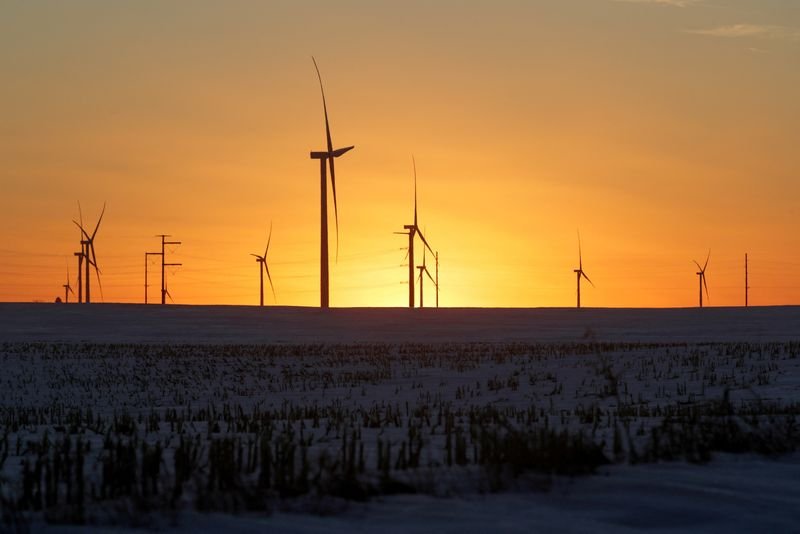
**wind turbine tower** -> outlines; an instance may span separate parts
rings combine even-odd
[[[78,259],[78,276],[77,280],[78,290],[78,303],[82,303],[82,276],[81,274],[82,270],[83,256],[84,258],[83,245],[80,252],[75,252],[74,254]]]
[[[315,58],[311,57],[317,73],[322,96],[327,146],[327,150],[321,151],[312,151],[310,155],[311,159],[318,159],[320,163],[321,224],[320,269],[320,308],[329,308],[329,275],[327,201],[327,167],[330,166],[331,186],[334,204],[337,241],[337,259],[338,257],[338,208],[337,204],[334,160],[354,148],[354,145],[334,150],[331,136],[323,85],[319,70]]]

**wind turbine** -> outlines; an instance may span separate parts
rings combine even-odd
[[[85,302],[90,304],[90,266],[94,267],[99,287],[102,295],[102,287],[99,276],[100,272],[96,260],[96,255],[94,245],[94,241],[105,211],[106,205],[105,202],[101,213],[94,230],[90,236],[82,224],[82,213],[81,216],[81,224],[73,220],[74,224],[80,228],[83,237],[81,241],[83,257],[86,261],[84,278],[85,290]]]
[[[581,277],[585,278],[593,287],[595,287],[593,283],[585,273],[582,268],[582,261],[581,246],[580,235],[578,232],[579,258],[579,268],[574,270],[576,274],[577,284],[577,308],[581,308]]]
[[[699,270],[696,274],[698,275],[699,279],[699,307],[703,308],[703,288],[705,288],[707,298],[709,298],[707,286],[705,273],[710,257],[710,249],[708,255],[703,267],[700,267],[699,263],[695,261],[694,262],[697,266]]]
[[[65,290],[65,303],[69,303],[68,297],[71,292],[74,296],[74,292],[70,284],[69,277],[69,269],[67,264],[66,283],[62,286]]]
[[[264,272],[266,272],[273,293],[273,297],[276,298],[274,288],[268,268],[267,262],[266,260],[271,239],[272,227],[272,223],[271,223],[267,245],[263,256],[252,254],[250,255],[256,258],[255,262],[259,263],[260,283],[260,306],[264,306],[264,283],[263,285]]]
[[[320,288],[321,308],[329,308],[329,274],[327,210],[327,166],[330,166],[331,183],[334,205],[337,243],[336,256],[338,260],[338,211],[336,191],[334,160],[354,148],[354,145],[334,150],[331,136],[327,108],[321,76],[315,58],[311,56],[317,73],[322,96],[327,146],[327,150],[321,151],[312,151],[310,155],[311,159],[320,159],[321,213],[321,236],[320,265]]]
[[[412,225],[404,225],[405,232],[395,232],[395,234],[408,235],[409,241],[408,251],[409,265],[409,308],[414,308],[415,304],[414,283],[415,278],[414,273],[414,237],[418,234],[425,246],[431,253],[435,254],[428,243],[418,225],[417,192],[417,176],[414,156],[412,154],[412,160],[414,179],[414,220]]]
[[[424,307],[423,293],[424,283],[423,272],[436,286],[436,282],[428,270],[426,266],[426,258],[425,249],[423,249],[423,260],[422,265],[416,267],[419,269],[419,275],[418,275],[420,287],[420,308]],[[438,286],[437,291],[438,293]],[[438,302],[438,296],[437,299]]]

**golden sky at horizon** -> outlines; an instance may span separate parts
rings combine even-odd
[[[184,265],[168,271],[170,292],[179,304],[258,304],[258,266],[249,253],[263,253],[270,221],[275,225],[268,259],[279,305],[319,304],[319,166],[307,153],[325,148],[322,107],[311,55],[316,56],[324,80],[334,145],[357,147],[336,162],[341,247],[338,264],[331,259],[331,306],[406,306],[405,237],[392,234],[412,222],[412,153],[418,162],[420,225],[440,256],[442,306],[575,306],[576,230],[581,229],[584,268],[597,287],[582,286],[583,306],[694,306],[697,302],[696,267],[711,249],[708,276],[711,306],[743,303],[743,255],[750,253],[751,305],[800,304],[800,241],[798,215],[800,156],[800,3],[778,0],[561,0],[481,2],[210,2],[80,1],[7,2],[0,6],[0,224],[0,301],[50,301],[62,295],[67,266],[75,287],[78,201],[87,225],[93,225],[105,200],[108,209],[95,241],[105,302],[142,302],[145,251],[159,250],[157,234],[166,233],[183,242],[167,259]],[[158,300],[158,265],[152,260],[150,300]],[[426,285],[426,303],[433,303],[432,287]],[[331,205],[331,252],[335,246]]]

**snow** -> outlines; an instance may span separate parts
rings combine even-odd
[[[65,413],[79,408],[107,418],[124,411],[135,417],[177,408],[179,415],[211,406],[279,414],[287,406],[336,411],[357,422],[354,427],[306,426],[310,456],[341,449],[341,435],[355,428],[366,448],[367,479],[375,474],[377,439],[392,443],[396,454],[413,419],[425,435],[422,475],[413,470],[395,472],[398,478],[430,475],[433,480],[429,494],[376,497],[365,503],[307,497],[271,503],[271,513],[201,513],[187,506],[176,516],[148,517],[151,526],[182,531],[279,532],[487,532],[635,532],[654,530],[705,532],[765,531],[790,532],[800,523],[800,455],[715,454],[710,464],[675,462],[603,466],[595,476],[548,478],[549,489],[543,490],[540,474],[492,494],[475,468],[445,465],[444,432],[433,416],[443,405],[457,413],[476,408],[518,413],[530,409],[554,428],[583,431],[603,446],[609,459],[620,408],[634,409],[629,436],[634,447],[644,448],[652,430],[665,422],[652,410],[711,405],[725,398],[737,409],[754,408],[763,425],[774,407],[786,408],[800,404],[800,308],[610,309],[331,309],[211,306],[0,304],[0,411],[22,407],[50,415],[56,406]],[[137,429],[141,441],[173,443],[165,449],[165,466],[171,468],[177,432],[163,418],[154,430]],[[22,425],[8,440],[39,440],[45,431],[60,436],[53,421]],[[0,480],[19,481],[26,452],[12,450],[7,462],[0,466]],[[87,426],[81,433],[94,444],[87,459],[88,479],[99,477],[95,464],[103,436]],[[211,439],[207,418],[189,419],[181,433]],[[34,513],[33,528],[53,532],[74,532],[81,528],[46,524]],[[432,423],[408,414],[409,406],[430,409]],[[379,429],[357,423],[372,412],[382,421]],[[733,423],[752,430],[753,419],[736,416]],[[213,438],[241,435],[222,428]],[[585,344],[599,341],[612,343],[605,348]],[[586,413],[596,413],[595,422],[585,420]]]
[[[800,306],[779,307],[654,309],[564,309],[542,308],[525,309],[465,308],[419,309],[393,308],[335,308],[324,310],[314,308],[235,306],[176,306],[113,304],[72,305],[0,303],[0,340],[13,341],[174,342],[205,343],[241,343],[454,342],[547,342],[595,339],[613,341],[783,341],[800,339]]]
[[[775,461],[752,456],[725,456],[706,466],[678,463],[612,467],[593,477],[563,480],[548,492],[522,492],[463,496],[444,499],[414,495],[388,497],[365,504],[350,503],[334,515],[299,514],[277,511],[267,515],[242,515],[186,513],[171,527],[178,531],[243,533],[270,532],[305,534],[331,532],[427,533],[434,532],[466,534],[492,532],[615,533],[660,531],[710,533],[753,532],[796,532],[800,519],[800,456]],[[70,533],[84,530],[77,527],[49,526],[44,531],[52,533]]]

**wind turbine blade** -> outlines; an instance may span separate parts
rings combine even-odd
[[[696,260],[693,260],[698,269],[698,270],[702,272],[704,270],[699,264]]]
[[[582,259],[581,246],[581,242],[579,230],[578,229],[577,235],[578,235],[579,255],[579,270],[582,271]]]
[[[78,201],[79,214],[79,218],[80,224],[79,226],[82,230],[83,226],[82,215],[82,211],[80,201]]]
[[[334,165],[334,157],[328,158],[330,168],[330,172],[331,182],[334,204],[335,219],[336,237],[336,256],[335,254],[336,261],[338,264],[339,241],[338,216],[338,210],[336,190],[335,174]]]
[[[268,267],[266,260],[264,263],[263,261],[264,268],[266,272],[268,278],[275,302],[277,301],[274,287]]]
[[[707,257],[707,258],[702,269],[703,272],[705,272],[705,270],[708,264],[710,257],[710,248]]]
[[[422,233],[417,226],[416,231],[417,235],[419,235],[425,246],[431,253],[435,253],[434,252]]]
[[[594,287],[596,286],[593,283],[585,273],[581,270],[580,272],[583,277]]]
[[[427,268],[425,268],[423,269],[425,273],[431,281],[432,282],[436,285],[436,282],[430,273]]]
[[[271,221],[267,245],[266,246],[265,253],[263,257],[265,261],[267,256],[271,240],[272,229],[273,225]]]
[[[327,148],[329,153],[333,152],[333,146],[330,131],[326,102],[323,85],[320,72],[318,66],[314,57],[312,55],[312,60],[314,64],[316,72],[318,76],[319,83],[323,102],[323,107],[325,119],[326,134],[327,142]]]
[[[95,261],[93,264],[94,264],[95,273],[99,289],[100,289],[101,301],[104,301],[104,297],[103,290],[100,278],[100,271],[97,266]],[[95,253],[92,250],[93,254]]]
[[[417,207],[417,175],[416,170],[415,159],[412,154],[412,161],[414,177],[414,226],[417,227],[418,220]]]
[[[705,290],[707,298],[707,300],[711,301],[710,300],[710,297],[708,291],[705,274],[703,273],[701,276]]]
[[[165,292],[167,296],[170,300],[170,302],[174,303],[174,300],[169,291],[165,286]]]
[[[334,158],[340,157],[341,156],[347,152],[355,148],[353,147],[355,146],[348,146],[350,147],[346,147],[334,150],[330,153],[333,157]]]
[[[95,270],[99,272],[99,268],[97,264],[96,257],[96,255],[93,241],[90,241],[90,249],[92,258],[91,262],[95,269]]]
[[[81,224],[74,220],[72,222],[79,228],[82,234],[87,241],[88,239],[89,241],[90,237],[86,232]]]
[[[263,261],[264,258],[262,256],[255,254],[251,253],[250,255],[256,257],[259,261]]]
[[[104,214],[106,208],[106,204],[105,201],[103,207],[102,211],[95,228],[91,237],[91,240],[93,240],[98,230]]]

